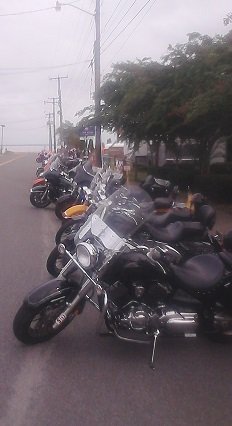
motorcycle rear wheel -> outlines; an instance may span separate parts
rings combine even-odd
[[[33,206],[39,208],[44,208],[48,206],[51,202],[51,201],[48,195],[43,199],[44,193],[42,192],[31,192],[30,195],[30,201]]]
[[[15,335],[17,339],[25,344],[34,344],[43,342],[48,340],[52,338],[61,331],[71,322],[75,315],[70,316],[63,324],[58,330],[54,330],[52,326],[56,319],[64,310],[66,306],[66,303],[71,301],[69,297],[66,296],[62,298],[55,299],[44,304],[37,309],[33,309],[25,303],[20,307],[14,319],[13,324],[13,330]],[[73,295],[72,299],[75,297]]]

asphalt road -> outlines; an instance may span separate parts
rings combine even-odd
[[[232,347],[213,343],[205,339],[171,339],[159,341],[156,354],[156,371],[151,371],[148,366],[150,350],[147,346],[123,343],[111,337],[99,337],[95,332],[97,315],[91,306],[66,329],[51,341],[34,347],[26,347],[16,340],[12,332],[12,320],[25,294],[32,288],[49,279],[45,266],[48,253],[53,247],[54,235],[59,226],[59,221],[55,217],[52,207],[42,210],[31,207],[29,200],[29,189],[36,170],[35,156],[28,154],[6,164],[0,163],[0,284],[1,288],[0,307],[0,426],[95,426],[103,424],[107,426],[232,426],[231,408],[232,392]]]

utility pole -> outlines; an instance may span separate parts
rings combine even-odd
[[[3,137],[5,125],[3,124],[0,125],[2,129],[1,132],[1,148],[0,152],[2,155],[3,151]]]
[[[100,86],[100,78],[101,80],[100,73],[100,0],[96,0],[95,18],[96,36],[94,47],[94,55],[95,77],[95,107],[96,129],[95,142],[96,164],[98,167],[102,167],[102,160],[101,137],[101,132],[100,115],[101,109]]]
[[[52,100],[50,101],[44,101],[45,105],[47,103],[49,103],[53,105],[53,114],[52,112],[53,116],[53,144],[54,152],[56,153],[57,148],[56,139],[56,119],[55,104],[57,103],[57,99],[59,99],[54,97],[52,98],[48,98]]]
[[[61,146],[64,141],[63,136],[63,119],[62,102],[61,85],[61,79],[68,78],[68,76],[62,76],[62,77],[58,75],[57,77],[50,78],[50,80],[57,80],[58,84],[58,103],[59,107],[60,125],[60,134]]]
[[[47,113],[48,119],[47,123],[48,127],[48,141],[49,151],[52,151],[52,130],[51,125],[52,123],[51,118],[52,114],[50,112],[48,115]]]
[[[93,13],[83,9],[71,3],[62,3],[57,0],[55,8],[56,11],[60,11],[62,6],[67,6],[72,7],[91,16],[95,18],[95,24],[96,34],[94,46],[94,59],[95,81],[95,94],[94,98],[95,102],[95,118],[96,122],[95,131],[95,159],[97,167],[102,167],[102,163],[101,140],[101,133],[100,114],[101,110],[100,95],[100,0],[96,0],[95,7],[95,12]]]

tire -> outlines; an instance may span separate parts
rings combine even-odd
[[[67,201],[61,204],[57,204],[56,202],[55,213],[58,219],[62,220],[64,219],[63,214],[64,211],[65,213],[65,209],[66,210],[74,204],[74,203],[73,199],[72,201]]]
[[[44,193],[42,192],[31,192],[30,195],[30,201],[33,206],[39,208],[44,208],[48,206],[51,202],[51,201],[48,195],[47,195],[45,199],[42,200],[42,198],[44,195]]]
[[[39,177],[40,175],[40,174],[44,172],[44,168],[42,167],[38,167],[40,168],[37,168],[36,172],[36,176]]]
[[[52,276],[57,277],[61,271],[62,269],[69,259],[70,258],[66,255],[62,254],[59,253],[57,245],[51,252],[48,257],[46,265],[47,266],[47,270]]]
[[[69,218],[71,219],[66,219],[62,225],[59,229],[56,234],[55,239],[56,244],[58,244],[64,242],[64,241],[71,232],[77,232],[82,225],[84,224],[85,220],[77,219],[78,220],[73,219]]]
[[[48,340],[52,338],[61,331],[71,322],[75,315],[71,315],[63,324],[59,329],[54,330],[52,326],[56,318],[64,311],[66,304],[71,302],[75,296],[74,291],[72,295],[66,296],[50,301],[36,309],[34,309],[25,303],[20,307],[14,319],[13,324],[13,331],[17,339],[25,344],[30,345],[43,342]]]

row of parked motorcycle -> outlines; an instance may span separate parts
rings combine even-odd
[[[25,344],[34,344],[50,339],[60,332],[75,318],[83,312],[87,301],[99,312],[98,333],[112,335],[127,342],[151,343],[151,367],[154,368],[156,340],[167,336],[184,337],[204,335],[216,341],[231,342],[232,335],[232,231],[222,237],[212,232],[216,219],[216,211],[200,193],[192,195],[187,206],[178,202],[178,188],[168,181],[149,176],[139,185],[129,183],[123,174],[107,169],[93,170],[90,162],[53,155],[37,172],[30,194],[31,205],[42,209],[55,202],[55,214],[62,222],[55,236],[55,246],[47,260],[47,270],[54,278],[34,289],[26,296],[14,319],[13,329],[16,337]]]

